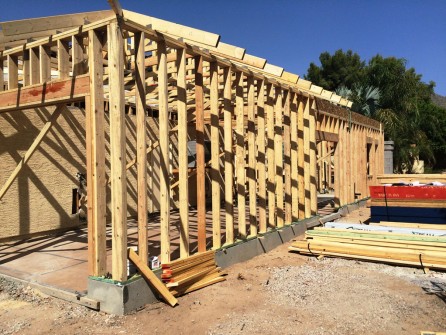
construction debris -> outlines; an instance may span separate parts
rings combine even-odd
[[[182,295],[199,289],[224,280],[223,273],[221,273],[221,268],[218,267],[215,260],[215,251],[211,250],[203,253],[199,253],[186,259],[177,260],[166,264],[162,264],[163,273],[162,274],[162,279],[173,295],[176,296]]]
[[[418,229],[418,233],[402,233],[399,229],[405,228],[395,228],[394,232],[391,227],[383,227],[363,225],[353,225],[356,226],[363,226],[365,230],[358,230],[348,229],[347,225],[342,228],[337,228],[317,227],[306,232],[305,240],[294,242],[288,249],[307,255],[340,257],[411,266],[424,268],[426,270],[430,268],[442,270],[446,270],[446,236],[433,236],[427,232],[423,234],[422,229]],[[385,228],[389,231],[370,231],[371,227],[378,228]],[[435,230],[429,229],[430,233]],[[426,227],[430,226],[426,223]]]

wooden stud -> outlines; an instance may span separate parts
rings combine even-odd
[[[282,89],[276,86],[275,91],[276,99],[274,109],[275,118],[274,131],[274,151],[275,157],[274,162],[275,170],[274,168],[275,176],[275,181],[276,209],[276,223],[279,228],[284,226],[284,199],[283,176],[283,135],[282,124],[283,108],[282,104],[283,100],[283,96]]]
[[[305,219],[305,165],[304,130],[304,120],[305,100],[303,97],[299,97],[299,103],[297,115],[298,138],[297,141],[298,145],[297,149],[298,163],[298,216],[299,220]]]
[[[268,225],[271,227],[276,227],[276,220],[275,191],[276,193],[275,184],[275,164],[274,157],[275,159],[274,146],[274,103],[273,88],[272,84],[268,83],[266,88],[267,102],[266,108],[267,124],[267,169],[268,179],[267,189],[268,195]]]
[[[36,84],[40,82],[40,64],[39,57],[40,53],[39,52],[39,47],[30,49],[30,84]]]
[[[315,116],[316,110],[312,107],[313,101],[310,102],[309,121],[309,138],[310,144],[309,142],[310,148],[309,155],[310,163],[309,161],[310,171],[310,205],[311,217],[317,214],[317,173],[316,140],[316,114]]]
[[[237,71],[236,76],[236,181],[238,216],[238,228],[239,238],[243,239],[247,237],[246,228],[246,197],[245,174],[245,152],[244,123],[244,109],[243,86],[243,74]]]
[[[5,183],[0,190],[0,200],[2,199],[13,183],[23,168],[28,162],[38,147],[49,131],[56,122],[57,119],[65,107],[64,105],[59,105],[55,110],[49,119],[45,124],[23,157],[19,162],[14,170],[8,179]]]
[[[30,54],[29,50],[24,50],[23,52],[22,63],[23,81],[23,85],[26,86],[30,85]]]
[[[39,82],[42,83],[46,82],[51,81],[51,57],[50,53],[51,51],[49,47],[50,46],[46,46],[42,45],[39,48],[39,54],[40,68],[39,72],[40,76]]]
[[[311,209],[311,179],[313,171],[312,172],[310,157],[311,144],[310,133],[311,132],[310,127],[310,108],[311,102],[309,97],[306,100],[304,112],[304,179],[305,201],[305,218],[309,218],[312,214]]]
[[[189,256],[189,199],[188,176],[188,153],[187,144],[188,140],[187,119],[187,102],[186,63],[186,51],[183,49],[177,49],[177,81],[178,97],[177,101],[178,119],[178,150],[179,186],[180,226],[180,257],[185,258]]]
[[[195,56],[195,93],[196,115],[196,158],[197,180],[197,211],[198,239],[198,252],[202,252],[206,251],[206,206],[205,183],[205,144],[204,137],[205,139],[204,128],[204,105],[203,82],[203,56]]]
[[[290,164],[291,174],[291,191],[292,222],[296,222],[299,217],[299,206],[298,183],[298,129],[297,125],[298,113],[298,106],[297,93],[291,92],[291,101],[290,110],[291,108],[290,124],[291,142],[290,146],[291,150]]]
[[[137,32],[134,37],[135,45],[135,84],[136,88],[135,97],[136,110],[137,160],[137,190],[138,198],[137,202],[138,214],[138,252],[141,260],[144,264],[148,264],[148,230],[147,181],[147,160],[146,153],[147,149],[146,128],[146,95],[145,72],[145,36],[144,32]]]
[[[220,158],[219,127],[219,121],[220,117],[219,113],[218,78],[218,66],[216,62],[210,62],[210,98],[211,120],[211,164],[212,168],[211,172],[212,188],[212,211],[213,249],[217,249],[221,247],[221,233],[220,210]]]
[[[8,90],[18,88],[18,56],[14,55],[8,55],[7,57],[8,77]]]
[[[70,68],[69,63],[69,47],[68,42],[62,40],[58,40],[57,43],[57,51],[58,71],[58,75],[60,79],[65,79],[69,77]]]
[[[234,174],[233,165],[233,143],[232,122],[233,108],[231,100],[232,100],[232,91],[231,87],[232,83],[232,70],[227,66],[224,70],[224,145],[225,159],[224,163],[225,185],[225,204],[226,238],[226,243],[231,244],[235,242],[234,225],[234,216],[233,193],[233,178]]]
[[[72,38],[72,73],[73,77],[76,76],[84,74],[86,71],[84,61],[84,57],[83,36],[81,35],[73,35]]]
[[[88,231],[88,260],[89,274],[95,276],[101,276],[106,274],[106,221],[105,154],[104,112],[103,73],[102,48],[102,37],[99,32],[92,30],[89,33],[89,45],[88,49],[89,57],[90,81],[90,96],[85,100],[86,108],[86,161],[87,183]]]
[[[122,56],[123,46],[123,40],[121,28],[116,21],[111,23],[107,26],[108,42],[108,60],[110,93],[109,97],[110,101],[110,137],[111,193],[112,233],[112,279],[119,281],[123,281],[127,280],[127,194],[126,171],[125,165],[126,161],[126,137],[124,82],[124,60]],[[160,124],[163,112],[160,100]],[[159,94],[161,98],[162,87],[160,84]]]
[[[291,190],[292,186],[291,177],[291,134],[290,130],[291,122],[291,112],[290,108],[291,100],[291,92],[287,91],[284,91],[284,100],[285,100],[283,112],[283,141],[284,155],[283,153],[284,160],[285,196],[284,195],[285,207],[285,225],[290,225],[292,222],[292,199]]]
[[[249,221],[250,227],[249,236],[256,236],[258,231],[257,226],[257,199],[256,195],[257,191],[256,178],[256,145],[255,140],[256,136],[255,115],[255,92],[254,79],[252,76],[248,76],[247,80],[248,100],[247,98],[248,120],[248,132],[247,136],[248,144],[248,168],[247,173],[249,193]]]
[[[262,233],[266,232],[267,228],[266,207],[267,202],[266,199],[266,161],[265,138],[265,122],[266,118],[265,111],[265,80],[258,80],[257,83],[258,87],[257,88],[258,95],[257,96],[257,148],[258,152],[257,157],[258,190],[259,224],[259,232]]]
[[[0,53],[0,92],[4,91],[4,61],[3,56],[1,51]]]

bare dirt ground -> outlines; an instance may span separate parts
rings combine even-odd
[[[287,252],[288,242],[267,254],[261,255],[247,262],[235,265],[227,269],[228,276],[226,281],[179,298],[179,306],[172,308],[163,303],[153,304],[131,315],[120,317],[92,311],[83,307],[40,295],[29,288],[0,279],[0,334],[208,334],[406,334],[419,334],[421,330],[446,331],[446,273],[432,272],[424,275],[423,270],[349,260],[328,258],[318,259]],[[366,211],[355,215],[368,215]]]

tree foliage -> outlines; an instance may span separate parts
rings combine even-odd
[[[422,81],[422,76],[416,72],[414,68],[407,68],[407,63],[404,58],[384,57],[379,54],[370,59],[368,63],[362,60],[359,55],[349,50],[345,52],[338,50],[331,56],[327,51],[320,55],[320,66],[311,63],[306,76],[307,79],[326,89],[335,91],[353,102],[352,110],[378,120],[384,125],[386,139],[395,141],[394,164],[396,170],[400,171],[405,167],[410,168],[418,157],[427,163],[438,168],[446,168],[446,110],[433,104],[431,100],[434,90],[435,84],[431,82],[427,84]]]

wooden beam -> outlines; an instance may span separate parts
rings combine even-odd
[[[304,139],[304,116],[305,102],[303,97],[299,97],[298,101],[297,122],[298,133],[297,146],[298,170],[298,217],[300,220],[305,218],[305,162]]]
[[[81,35],[73,35],[72,38],[72,73],[73,77],[86,73],[86,70],[84,62],[84,53],[83,36]]]
[[[0,200],[2,199],[13,183],[25,165],[26,165],[49,131],[56,122],[57,119],[63,110],[66,108],[65,105],[59,105],[55,110],[49,119],[39,133],[25,154],[19,162],[14,170],[8,179],[5,183],[0,190]]]
[[[238,216],[238,226],[239,238],[243,239],[247,237],[246,228],[246,200],[245,165],[245,153],[244,122],[244,107],[243,84],[243,74],[237,71],[236,76],[236,149],[236,181]]]
[[[146,123],[146,109],[147,111],[146,101],[145,64],[145,35],[142,31],[135,34],[135,61],[136,65],[135,72],[135,84],[136,88],[135,97],[136,110],[137,162],[137,167],[138,219],[138,252],[141,260],[144,264],[148,264],[148,211],[147,200],[148,196],[147,187],[147,158],[146,154],[147,148]]]
[[[170,164],[169,153],[169,122],[168,99],[168,86],[166,44],[163,40],[157,43],[158,69],[158,88],[159,110],[159,131],[160,153],[160,208],[161,242],[161,263],[166,263],[170,261],[170,187],[169,168]]]
[[[316,131],[316,141],[321,141],[338,142],[339,140],[339,135],[337,134],[326,131],[318,130],[320,131]]]
[[[30,83],[31,85],[40,83],[40,63],[39,59],[40,55],[39,51],[39,47],[35,47],[30,49]]]
[[[203,57],[199,56],[194,57],[195,63],[195,93],[196,115],[196,157],[197,179],[197,205],[198,245],[198,252],[202,252],[206,251],[206,206],[205,183],[205,144],[204,137],[205,139],[204,128],[204,103],[203,70]]]
[[[39,82],[42,83],[51,81],[51,58],[50,51],[51,53],[50,47],[45,45],[41,45],[40,47],[39,45],[39,54],[40,68],[39,72],[40,76]]]
[[[218,87],[219,84],[218,79],[218,66],[216,62],[210,62],[210,98],[211,120],[211,158],[212,204],[212,213],[213,249],[217,249],[221,247],[221,233],[220,210],[220,163],[219,122],[220,117]]]
[[[305,218],[309,218],[312,214],[311,209],[311,181],[312,175],[310,154],[311,146],[310,131],[311,133],[310,118],[310,107],[311,103],[310,98],[306,98],[304,113],[304,173],[305,211]]]
[[[233,108],[231,100],[232,100],[232,73],[230,68],[226,67],[224,70],[224,147],[225,157],[224,166],[225,200],[226,244],[231,244],[235,242],[234,225],[234,217],[233,194],[233,178],[234,174],[233,167],[233,144],[232,121]]]
[[[249,236],[257,236],[257,199],[256,192],[257,194],[256,171],[256,137],[255,114],[255,93],[254,78],[250,75],[247,79],[247,83],[248,97],[247,96],[248,130],[247,138],[248,144],[248,166],[247,175],[249,186],[248,185],[249,193],[249,221],[250,227]]]
[[[0,101],[2,101],[0,108],[0,112],[6,112],[25,109],[34,108],[68,102],[83,100],[85,95],[89,94],[89,75],[85,75],[65,80],[57,80],[47,83],[34,85],[23,88],[10,90],[0,93]]]
[[[274,129],[274,151],[275,156],[274,158],[275,190],[276,202],[277,200],[276,209],[276,223],[279,228],[284,227],[284,198],[283,175],[283,119],[282,121],[283,113],[283,92],[281,88],[276,86],[275,89],[275,100],[276,98],[274,109],[275,118]]]
[[[180,257],[185,258],[189,256],[189,204],[188,171],[188,151],[187,146],[188,138],[187,115],[187,93],[186,70],[186,51],[183,49],[177,49],[177,82],[178,96],[177,100],[178,120],[178,157],[179,179],[180,235]]]
[[[59,79],[67,79],[69,76],[70,69],[69,58],[69,45],[67,41],[59,40],[57,42],[57,53],[58,69],[58,73]]]
[[[100,33],[92,30],[89,33],[89,52],[90,94],[86,99],[85,103],[86,109],[86,163],[87,185],[88,231],[88,262],[89,274],[95,276],[101,276],[107,274],[106,261],[106,193],[105,182],[106,178],[105,167],[105,146],[104,115],[104,101],[103,82],[102,39]]]
[[[285,183],[284,191],[285,213],[284,212],[285,225],[290,225],[292,222],[292,199],[291,190],[292,186],[291,173],[291,128],[290,130],[291,122],[291,92],[284,90],[283,94],[284,94],[283,121],[283,146],[284,154],[283,152],[284,168],[284,185]]]
[[[297,222],[299,215],[299,205],[298,182],[298,128],[297,124],[298,114],[298,105],[297,94],[293,92],[290,92],[291,96],[290,101],[290,131],[291,141],[290,145],[291,151],[290,158],[291,180],[291,192],[292,222]]]
[[[10,90],[18,88],[18,56],[14,55],[8,55],[7,58],[8,78],[8,90]],[[2,102],[2,106],[4,106],[4,96],[0,96]]]
[[[4,91],[4,61],[3,56],[1,51],[0,53],[0,92]]]
[[[317,153],[316,142],[316,110],[312,107],[312,101],[310,105],[309,118],[309,134],[310,148],[309,155],[310,163],[309,161],[310,167],[310,202],[311,214],[312,216],[317,215],[317,158],[316,151]]]
[[[110,137],[111,193],[112,233],[112,279],[119,281],[127,281],[127,188],[125,162],[126,162],[125,106],[124,85],[124,60],[122,56],[123,46],[123,37],[121,29],[117,22],[111,22],[107,27],[108,42],[109,80],[110,92],[109,96],[110,104]]]
[[[267,170],[268,178],[267,190],[268,194],[268,225],[271,227],[276,227],[276,220],[275,191],[276,193],[275,184],[275,164],[274,157],[275,159],[274,148],[274,121],[275,123],[274,114],[274,100],[273,85],[268,83],[266,91],[267,101],[266,109],[267,123],[267,158],[268,166]]]
[[[119,1],[120,0],[107,0],[113,11],[117,16],[122,17],[123,15],[123,10]]]
[[[266,194],[266,159],[265,136],[266,127],[265,126],[266,121],[265,106],[265,80],[258,80],[257,83],[257,132],[257,163],[258,185],[259,228],[259,232],[262,233],[266,232],[267,228],[266,205],[267,207]]]

